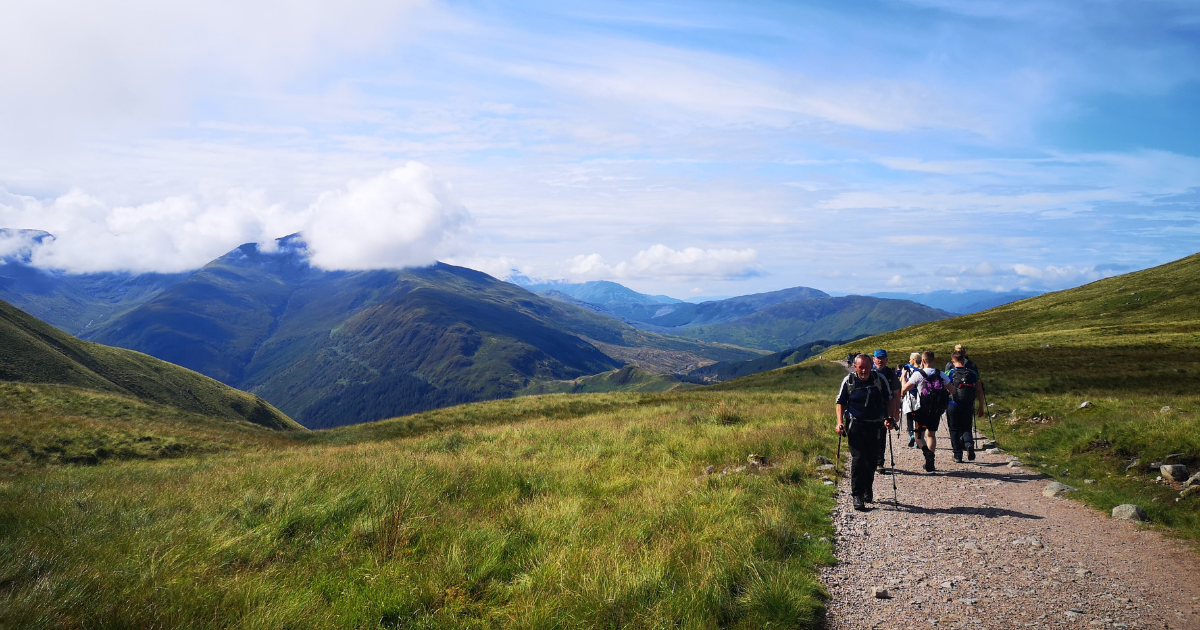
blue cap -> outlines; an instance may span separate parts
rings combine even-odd
[[[888,355],[885,349],[878,349],[874,351],[874,357],[881,358],[887,358]]]

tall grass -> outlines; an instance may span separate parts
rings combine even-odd
[[[224,452],[166,460],[48,467],[0,482],[0,625],[13,627],[688,627],[815,627],[821,617],[823,595],[815,570],[833,561],[829,518],[834,492],[815,474],[813,456],[832,452],[827,394],[803,391],[733,392],[694,390],[676,393],[549,396],[479,404],[392,421],[393,425],[286,437],[290,444],[262,450],[232,445]],[[747,464],[751,453],[766,459],[767,467]]]

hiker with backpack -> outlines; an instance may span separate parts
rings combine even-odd
[[[899,418],[900,396],[895,392],[899,392],[902,385],[896,370],[887,366],[888,355],[885,349],[877,349],[873,354],[873,369],[887,380],[889,388],[894,394],[888,404],[887,417],[893,419]],[[882,474],[886,471],[885,460],[887,437],[886,430],[881,430],[879,437],[880,443],[876,469],[878,473]]]
[[[836,430],[839,435],[846,435],[852,459],[850,475],[854,509],[866,510],[865,504],[873,501],[874,466],[879,459],[880,434],[892,427],[887,415],[893,394],[885,378],[873,369],[871,358],[862,353],[855,358],[852,372],[842,381],[835,404],[837,419]]]
[[[917,390],[919,407],[916,412],[915,425],[917,439],[925,458],[924,468],[927,473],[936,471],[935,463],[936,433],[940,425],[940,420],[948,405],[950,396],[950,379],[934,366],[935,358],[934,351],[923,351],[921,369],[917,369],[901,389],[902,395],[911,390]]]
[[[982,384],[978,377],[978,373],[965,364],[968,360],[964,352],[960,349],[954,351],[951,356],[952,369],[948,374],[951,386],[951,396],[946,412],[947,424],[955,462],[962,463],[964,448],[967,452],[968,460],[973,461],[975,457],[973,422],[976,414],[984,415],[986,407]]]
[[[912,390],[901,396],[901,413],[906,422],[906,428],[910,435],[908,447],[912,448],[916,446],[915,414],[918,404],[918,392]],[[921,354],[913,351],[910,355],[908,362],[899,369],[901,383],[907,383],[912,376],[919,368],[921,361]]]

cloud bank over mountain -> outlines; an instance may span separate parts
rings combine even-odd
[[[111,205],[76,189],[46,202],[0,190],[0,225],[48,231],[53,237],[34,241],[31,233],[0,240],[0,256],[25,250],[34,266],[77,273],[119,270],[138,272],[175,272],[195,269],[244,242],[258,242],[263,249],[273,248],[277,237],[296,232],[303,232],[312,264],[325,269],[398,268],[427,265],[464,247],[472,219],[449,185],[437,179],[430,168],[414,161],[403,166],[322,194],[307,208],[292,212],[279,203],[272,203],[262,191],[234,190],[206,197],[183,195],[134,206]]]

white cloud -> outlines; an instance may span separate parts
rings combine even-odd
[[[329,269],[391,268],[430,264],[440,255],[455,253],[469,231],[470,217],[447,183],[438,181],[427,166],[414,162],[366,180],[349,182],[343,189],[323,193],[308,208],[294,212],[268,200],[264,192],[238,189],[211,196],[180,195],[138,205],[110,205],[77,189],[46,202],[0,191],[0,226],[44,230],[54,236],[39,244],[0,237],[0,256],[27,248],[33,265],[79,273],[113,270],[175,272],[195,269],[245,242],[257,242],[270,249],[275,238],[302,230],[314,265]]]
[[[899,275],[894,275],[886,284],[890,287],[895,287],[904,286],[905,283],[903,278]]]
[[[380,48],[406,30],[399,19],[424,0],[208,0],[200,3],[181,0],[115,0],[104,3],[43,0],[5,4],[5,36],[0,39],[0,82],[9,96],[0,100],[0,137],[40,140],[59,131],[68,135],[80,128],[103,128],[115,120],[135,125],[185,110],[193,97],[214,86],[252,91],[257,87],[276,86],[347,57]]]
[[[754,276],[760,273],[757,263],[758,252],[753,249],[736,250],[730,249],[704,249],[692,247],[677,251],[660,243],[638,252],[631,260],[610,265],[599,254],[579,255],[569,261],[569,277],[576,280],[617,279],[661,280],[680,281],[699,279],[721,280]]]

